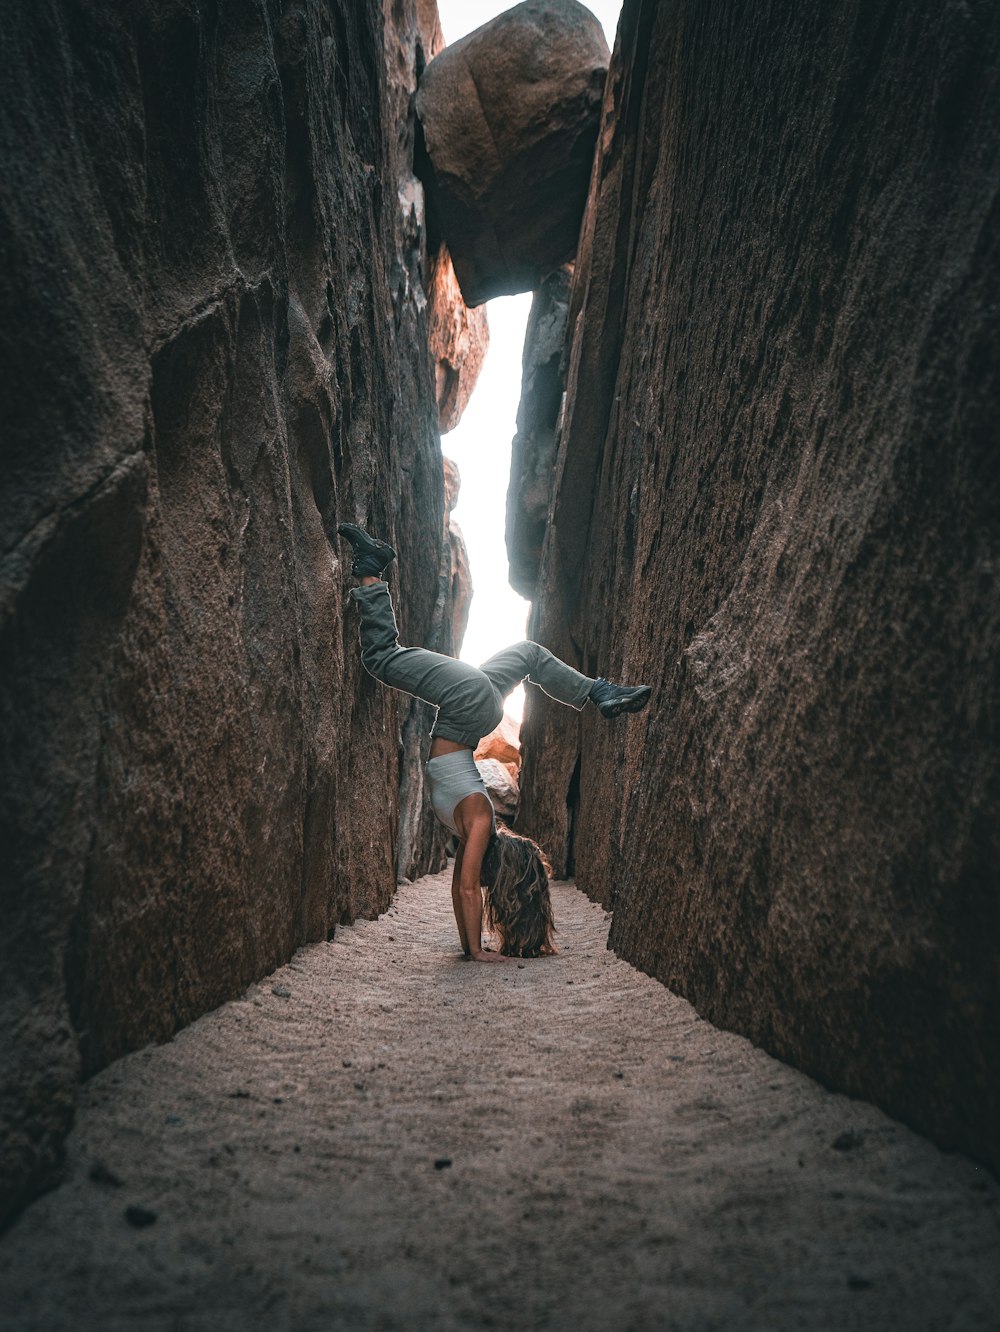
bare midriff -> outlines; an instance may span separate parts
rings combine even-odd
[[[457,752],[463,750],[471,750],[471,746],[466,745],[450,740],[438,737],[434,737],[432,741],[429,753],[429,758],[434,758],[444,754]]]

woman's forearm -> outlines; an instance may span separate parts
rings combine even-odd
[[[452,888],[452,901],[462,949],[467,957],[471,954],[466,926],[461,905],[461,879],[464,847],[460,844],[457,852],[453,871]]]
[[[475,958],[482,954],[482,891],[477,883],[471,888],[463,883],[459,887],[457,912],[460,934],[464,933],[463,943],[466,953]]]

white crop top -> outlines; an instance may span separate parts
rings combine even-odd
[[[475,763],[472,749],[462,749],[429,759],[424,769],[430,788],[431,803],[436,817],[457,836],[458,832],[454,818],[454,810],[463,799],[472,794],[483,794],[489,801],[489,795],[482,777]],[[495,811],[490,800],[494,833],[496,829]]]

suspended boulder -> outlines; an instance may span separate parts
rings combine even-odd
[[[442,51],[425,69],[415,100],[429,161],[423,170],[433,217],[446,239],[466,304],[474,307],[494,296],[536,289],[546,275],[575,254],[596,142],[609,52],[600,23],[578,0],[526,0]]]

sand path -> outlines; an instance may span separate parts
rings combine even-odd
[[[690,1006],[606,951],[607,916],[568,884],[555,887],[561,956],[507,967],[467,964],[457,957],[446,875],[402,887],[390,913],[300,951],[288,966],[161,1046],[122,1059],[84,1086],[64,1185],[29,1208],[0,1244],[0,1324],[6,1329],[99,1329],[103,1332],[355,1329],[787,1329],[992,1329],[1000,1325],[1000,1191],[991,1176],[963,1157],[948,1156],[871,1107],[836,1095],[697,1017]]]

